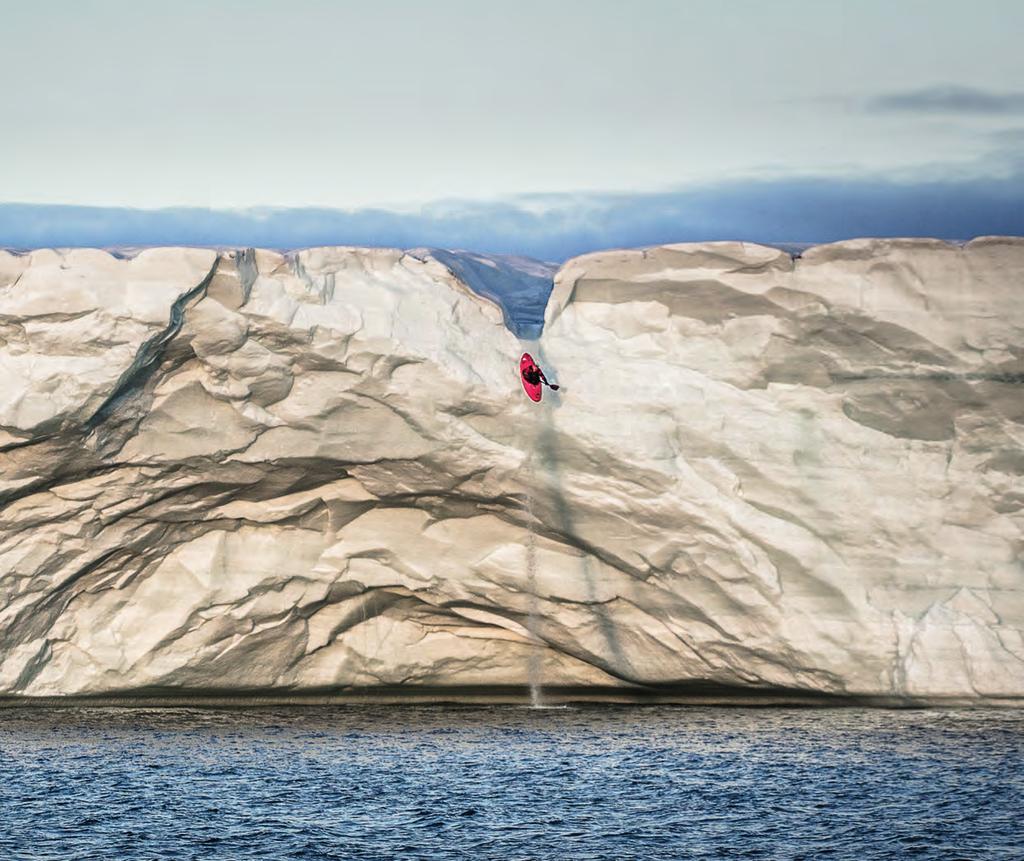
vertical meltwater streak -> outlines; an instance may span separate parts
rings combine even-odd
[[[532,456],[528,462],[527,486],[525,497],[525,506],[527,517],[527,531],[526,549],[527,571],[528,611],[527,627],[532,641],[528,661],[528,679],[530,692],[531,708],[543,708],[542,689],[542,643],[539,633],[539,619],[537,589],[537,557],[535,520],[532,508],[532,497],[533,461]]]

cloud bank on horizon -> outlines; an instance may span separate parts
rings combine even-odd
[[[841,180],[812,178],[727,183],[649,194],[561,194],[515,198],[504,201],[444,201],[410,212],[369,209],[349,211],[311,208],[222,211],[196,208],[149,210],[16,204],[0,205],[0,245],[8,247],[81,246],[113,247],[168,244],[293,248],[324,245],[461,248],[501,254],[519,254],[557,262],[593,250],[676,242],[734,239],[770,244],[819,243],[860,236],[927,236],[958,241],[991,234],[1024,235],[1024,171],[998,178],[933,179],[903,182],[866,178]]]

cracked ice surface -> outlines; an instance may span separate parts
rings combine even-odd
[[[0,693],[10,695],[283,692],[526,686],[532,661],[547,686],[679,693],[697,686],[905,699],[1010,700],[1024,698],[1024,347],[1024,240],[990,238],[958,246],[927,240],[860,240],[809,249],[800,259],[762,246],[720,243],[602,252],[569,261],[556,275],[542,337],[528,346],[563,389],[536,406],[523,397],[516,374],[522,345],[505,326],[501,309],[468,288],[451,254],[325,247],[291,254],[154,248],[124,259],[91,249],[0,257]],[[533,531],[537,577],[528,579],[525,555]]]

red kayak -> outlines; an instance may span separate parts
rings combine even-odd
[[[542,395],[542,386],[539,375],[539,369],[529,353],[524,353],[520,360],[520,372],[522,383],[528,397],[535,402],[540,402]],[[536,382],[531,382],[536,377]]]
[[[557,390],[559,386],[548,382],[543,372],[529,353],[524,353],[520,360],[520,373],[522,384],[529,398],[535,402],[540,402],[542,395],[542,385],[547,385],[553,390]]]

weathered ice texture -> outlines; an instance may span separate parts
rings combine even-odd
[[[468,288],[442,253],[322,247],[292,254],[154,248],[124,259],[93,250],[0,255],[0,689],[4,696],[513,691],[539,679],[546,687],[675,697],[775,692],[912,701],[1024,700],[1024,240],[991,238],[959,246],[928,240],[861,240],[811,248],[800,258],[761,246],[721,243],[603,252],[572,260],[557,273],[541,341],[524,343],[563,388],[534,406],[518,385],[518,342],[498,307]]]

